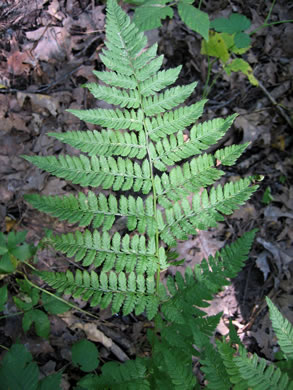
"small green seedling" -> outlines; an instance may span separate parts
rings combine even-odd
[[[79,367],[82,371],[86,372],[90,372],[94,370],[98,367],[99,363],[99,353],[95,344],[85,339],[79,341],[72,346],[72,361],[74,365]]]
[[[1,363],[0,370],[0,390],[53,390],[59,390],[60,388],[61,377],[62,373],[61,372],[50,375],[43,379],[39,380],[40,374],[37,364],[33,360],[31,353],[21,344],[14,344],[5,355]]]
[[[21,231],[19,232],[9,232],[8,235],[4,235],[1,231],[0,234],[0,274],[6,274],[13,273],[16,269],[20,263],[26,261],[35,255],[37,248],[32,245],[25,242],[27,231]]]
[[[209,39],[202,41],[201,53],[219,59],[223,66],[224,71],[229,75],[233,72],[241,72],[247,76],[251,84],[257,86],[258,82],[256,78],[253,75],[252,69],[248,62],[241,58],[232,58],[238,55],[242,55],[250,49],[251,45],[251,40],[249,34],[245,31],[250,28],[251,24],[250,20],[243,15],[237,13],[233,13],[227,18],[217,18],[211,22],[211,29],[209,33]]]

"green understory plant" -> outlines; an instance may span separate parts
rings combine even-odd
[[[38,248],[26,242],[27,231],[22,231],[16,232],[12,231],[5,235],[0,231],[0,274],[10,274],[14,272],[21,264],[34,256]]]
[[[253,31],[248,32],[252,22],[245,16],[238,13],[232,13],[227,17],[221,17],[210,21],[209,15],[201,10],[202,1],[186,0],[129,0],[126,2],[135,5],[134,12],[134,21],[141,31],[151,30],[160,27],[164,19],[169,18],[173,18],[174,12],[174,7],[177,7],[178,13],[183,22],[192,30],[200,34],[202,38],[201,47],[201,54],[208,55],[208,71],[203,93],[203,97],[207,97],[213,86],[221,74],[219,71],[216,77],[211,81],[211,71],[214,63],[219,61],[222,69],[228,76],[233,72],[239,72],[245,75],[253,86],[258,86],[260,82],[253,76],[253,70],[250,65],[243,56],[251,47],[251,36],[259,30],[271,26],[284,23],[292,23],[293,20],[284,20],[268,23],[276,1],[277,0],[273,0],[270,6],[268,14],[263,24]],[[210,57],[214,57],[214,60],[210,61]]]
[[[201,359],[202,369],[209,379],[208,389],[229,389],[234,385],[233,389],[244,389],[277,390],[281,389],[292,390],[293,386],[293,327],[270,300],[266,298],[270,313],[270,318],[281,349],[275,356],[276,362],[271,363],[255,355],[249,356],[231,323],[229,335],[221,340],[216,340],[215,348],[207,344]],[[32,356],[23,345],[14,344],[5,355],[0,366],[0,390],[35,389],[44,390],[60,389],[61,373],[55,373],[39,381],[39,374],[37,366],[32,360]],[[125,378],[133,378],[134,384],[131,388],[138,389],[149,389],[147,379],[150,375],[142,377],[134,370],[140,365],[136,360],[137,364],[130,362],[123,365],[107,363],[102,367],[103,375],[99,376],[92,374],[86,376],[80,380],[76,390],[108,389],[128,389]],[[92,372],[99,366],[99,353],[94,343],[84,339],[75,343],[72,347],[72,364],[84,372]],[[140,361],[149,367],[151,358],[145,358]],[[18,376],[13,374],[17,368]],[[153,354],[152,359],[158,359]]]
[[[50,295],[43,291],[41,295],[39,289],[30,282],[23,278],[23,268],[25,264],[33,268],[29,262],[33,260],[37,262],[36,253],[43,245],[42,241],[36,246],[26,242],[27,231],[20,231],[16,232],[12,231],[7,234],[0,233],[0,279],[4,281],[0,289],[0,319],[11,316],[22,315],[22,324],[24,332],[27,332],[34,323],[36,335],[44,338],[48,338],[50,331],[50,322],[47,314],[57,314],[65,312],[69,309],[65,302],[61,302],[56,299],[53,294]],[[12,296],[15,306],[19,311],[11,313],[8,312],[6,306],[8,299],[8,278],[18,274],[21,278],[16,278]]]
[[[0,369],[0,390],[45,390],[60,389],[60,385],[62,373],[55,373],[40,380],[40,373],[36,362],[34,362],[31,353],[21,344],[14,344],[5,355],[1,362]]]
[[[35,194],[26,195],[25,199],[34,207],[58,218],[80,226],[69,233],[51,236],[49,240],[55,249],[75,259],[79,266],[64,272],[38,272],[39,276],[60,294],[65,294],[88,301],[92,307],[106,308],[111,305],[112,313],[143,315],[155,322],[154,330],[147,335],[151,346],[151,357],[129,361],[122,365],[112,362],[103,366],[101,375],[88,376],[81,381],[78,388],[111,390],[116,389],[195,389],[199,387],[192,370],[192,356],[196,357],[204,367],[214,365],[213,375],[206,369],[206,379],[210,388],[230,388],[232,384],[228,370],[213,357],[217,352],[210,342],[222,314],[207,316],[204,310],[215,294],[237,275],[247,259],[256,231],[248,232],[192,269],[187,267],[184,275],[178,272],[174,277],[168,276],[164,284],[164,275],[170,266],[179,264],[175,249],[178,240],[186,240],[192,235],[215,226],[247,200],[258,187],[252,177],[232,180],[225,184],[215,184],[225,173],[219,167],[232,166],[248,144],[228,146],[213,153],[204,153],[222,137],[233,123],[235,115],[199,123],[206,100],[188,106],[183,104],[193,92],[196,84],[168,87],[177,80],[181,67],[162,71],[163,56],[157,56],[157,44],[146,49],[147,39],[117,4],[115,0],[108,0],[105,47],[100,57],[108,70],[94,72],[101,82],[85,84],[96,99],[103,100],[117,108],[68,110],[82,120],[100,126],[95,131],[72,131],[48,134],[82,151],[79,156],[23,156],[26,160],[48,172],[82,187],[77,196],[42,196]],[[213,387],[217,376],[222,387]]]

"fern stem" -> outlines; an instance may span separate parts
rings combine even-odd
[[[207,77],[204,86],[204,88],[202,97],[203,99],[207,98],[208,94],[210,93],[211,89],[214,84],[214,82],[213,82],[210,87],[209,84],[211,76],[211,71],[214,64],[217,60],[217,58],[215,58],[211,63],[210,60],[210,56],[208,56],[208,70]]]
[[[154,167],[150,152],[148,145],[149,145],[149,137],[146,128],[145,118],[146,118],[145,110],[142,97],[141,90],[140,82],[136,74],[136,69],[133,63],[125,42],[120,34],[120,40],[124,50],[128,53],[132,70],[133,70],[133,74],[136,81],[138,92],[140,104],[143,114],[143,129],[145,136],[145,143],[147,150],[148,159],[150,167],[150,171],[153,197],[154,215],[155,220],[157,220],[157,197],[154,180],[154,172],[153,174]],[[155,240],[156,250],[155,255],[158,260],[158,265],[156,277],[156,292],[158,292],[160,279],[160,274],[159,251],[159,230],[157,225],[156,229]]]
[[[48,291],[38,286],[29,280],[25,274],[23,274],[24,277],[27,282],[33,287],[45,293],[46,294],[51,296],[72,308],[84,314],[96,319],[100,321],[99,317],[98,317],[91,313],[78,307],[71,303],[67,301],[62,298],[55,295],[55,294]]]

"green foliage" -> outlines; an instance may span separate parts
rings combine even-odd
[[[47,313],[52,314],[61,314],[67,312],[70,308],[66,303],[59,300],[54,296],[56,295],[49,295],[42,291],[41,298],[43,306]]]
[[[4,305],[6,304],[8,296],[7,285],[5,285],[0,288],[0,312],[4,310]]]
[[[19,293],[13,296],[13,300],[17,308],[23,312],[22,324],[24,332],[26,332],[34,325],[36,333],[39,337],[48,338],[50,333],[50,322],[47,314],[43,310],[39,309],[40,297],[39,290],[34,287],[25,279],[16,279],[17,284],[19,287]],[[49,295],[43,292],[41,298],[43,306],[47,313],[52,314],[59,314],[68,311],[69,307],[66,303],[60,302],[53,294]],[[0,311],[4,311],[4,306],[7,300],[8,296],[7,286],[3,286],[0,290]]]
[[[13,231],[5,235],[0,231],[0,274],[6,274],[13,273],[16,269],[19,263],[27,260],[33,256],[36,252],[36,248],[34,246],[27,243],[25,241],[27,233],[26,231],[14,232]]]
[[[26,280],[17,280],[18,284],[20,288],[20,292],[19,296],[14,296],[13,299],[15,304],[18,308],[24,312],[22,323],[23,329],[26,333],[34,323],[35,326],[36,334],[41,337],[48,338],[50,331],[50,323],[48,317],[45,312],[35,308],[39,301],[39,291],[31,286]]]
[[[236,48],[241,49],[246,48],[250,46],[250,38],[248,34],[244,33],[245,30],[249,29],[251,24],[250,20],[243,15],[235,13],[233,13],[227,18],[217,18],[211,22],[211,28],[220,33],[226,33],[231,35],[235,34],[233,38]]]
[[[271,192],[271,188],[268,186],[265,190],[261,201],[262,201],[263,204],[267,205],[271,203],[274,199]]]
[[[98,359],[99,355],[98,351],[94,343],[84,339],[76,343],[72,347],[72,360],[73,364],[79,367],[82,371],[86,372],[90,372],[94,370],[98,367],[99,363]]]
[[[190,4],[192,2],[184,0],[186,1],[178,1],[178,12],[183,22],[190,28],[201,35],[206,40],[208,40],[208,36],[210,23],[208,14],[195,7]]]
[[[270,318],[272,322],[272,325],[278,339],[279,344],[282,351],[287,359],[293,360],[293,327],[288,320],[284,317],[282,315],[270,299],[266,296],[266,301],[269,307],[270,314]]]
[[[61,373],[51,375],[39,381],[39,370],[37,364],[32,361],[32,356],[22,344],[14,344],[11,348],[5,355],[1,363],[0,370],[0,389],[3,390],[45,390],[60,389]]]
[[[255,353],[251,358],[244,356],[236,356],[234,359],[235,363],[239,370],[240,376],[247,381],[248,386],[256,390],[289,390],[293,389],[293,383],[289,381],[288,375],[281,372],[281,370],[273,365],[269,365],[265,359],[259,358]]]
[[[216,186],[211,186],[225,173],[217,167],[233,164],[247,145],[226,147],[214,155],[201,153],[223,137],[233,122],[235,115],[224,119],[220,118],[202,123],[193,123],[202,115],[205,99],[186,107],[181,104],[193,93],[196,83],[164,89],[179,72],[179,68],[167,72],[159,71],[164,56],[156,57],[157,44],[145,50],[146,38],[113,1],[109,1],[106,32],[108,38],[101,59],[110,71],[97,72],[101,79],[107,82],[109,86],[91,83],[85,85],[96,97],[120,107],[115,109],[70,110],[77,118],[108,128],[89,132],[52,133],[54,137],[89,154],[90,158],[83,155],[73,156],[24,157],[29,161],[48,172],[81,185],[109,189],[120,194],[96,195],[93,189],[86,195],[80,191],[77,198],[72,195],[65,197],[42,197],[38,195],[29,195],[25,198],[40,210],[72,223],[79,222],[80,227],[92,225],[93,229],[49,237],[51,244],[59,251],[81,263],[83,267],[92,267],[96,269],[63,273],[40,273],[40,277],[59,292],[89,300],[92,306],[108,307],[112,303],[112,311],[117,312],[122,308],[124,316],[135,310],[136,315],[146,311],[149,320],[155,316],[159,308],[162,285],[157,279],[160,272],[168,268],[165,246],[175,246],[178,239],[185,240],[198,229],[207,229],[214,226],[246,201],[257,188],[248,178]],[[117,232],[113,234],[112,230],[118,217],[126,218],[126,228],[133,233]],[[122,82],[124,76],[132,81],[127,89]],[[119,193],[130,191],[144,194],[140,196]],[[188,134],[186,128],[193,124]],[[192,199],[188,198],[193,191]]]
[[[151,390],[149,382],[147,379],[146,365],[144,360],[138,358],[132,362],[132,360],[126,361],[123,365],[115,362],[106,363],[102,368],[102,376],[91,375],[85,376],[78,384],[82,389],[91,390],[109,390],[107,389],[116,390]]]
[[[142,31],[158,28],[162,25],[161,19],[172,18],[174,14],[172,7],[175,4],[169,0],[145,0],[141,1],[128,1],[129,3],[133,3],[138,5],[135,10],[135,13],[133,21],[139,28]],[[183,22],[189,27],[200,34],[204,39],[208,40],[208,34],[210,22],[208,14],[202,11],[198,8],[192,5],[193,0],[180,0],[175,3],[178,7],[178,12]]]
[[[163,284],[160,275],[172,265],[176,256],[170,249],[180,240],[186,240],[199,230],[212,228],[249,199],[257,188],[256,179],[250,177],[233,180],[225,184],[215,184],[225,173],[218,167],[233,166],[248,144],[226,147],[213,154],[206,151],[224,136],[235,119],[235,115],[225,119],[219,118],[202,123],[195,122],[202,116],[205,99],[188,106],[182,103],[191,96],[196,83],[184,86],[169,87],[178,77],[180,67],[166,71],[160,71],[164,56],[156,57],[157,45],[146,48],[147,39],[113,0],[108,0],[105,48],[100,57],[108,71],[94,73],[105,85],[92,83],[84,85],[94,96],[118,107],[106,109],[69,110],[81,120],[101,126],[96,130],[83,132],[50,133],[56,138],[90,156],[25,156],[26,159],[47,172],[92,190],[82,190],[77,194],[63,197],[51,196],[27,195],[26,200],[39,210],[83,227],[68,233],[48,236],[47,241],[58,251],[80,263],[82,268],[73,267],[65,272],[38,272],[39,276],[59,294],[65,294],[88,301],[91,306],[111,307],[113,313],[144,315],[150,320],[154,319],[156,331],[150,331],[148,337],[153,350],[151,356],[120,364],[112,362],[104,364],[99,375],[87,375],[78,384],[79,388],[94,389],[167,389],[186,390],[200,388],[192,372],[192,356],[198,357],[210,389],[227,389],[236,383],[236,389],[244,389],[243,384],[252,380],[244,372],[244,366],[252,365],[256,375],[268,377],[270,371],[263,370],[263,363],[251,362],[239,345],[240,356],[236,356],[232,344],[217,343],[217,349],[211,346],[210,341],[222,314],[208,317],[202,309],[208,307],[213,295],[229,283],[229,279],[235,277],[245,264],[256,232],[250,231],[192,269],[187,267],[184,275],[178,272]],[[92,343],[83,341],[73,346],[73,362],[86,371],[97,368],[99,354]],[[27,313],[26,328],[39,316],[31,313],[39,299],[38,292],[31,292],[24,282],[22,290],[31,300],[16,299],[16,304]],[[274,383],[283,386],[286,381],[277,367],[273,374]],[[42,296],[44,308],[52,312],[51,301]],[[240,344],[237,334],[231,329],[231,341]],[[181,9],[188,11],[192,5],[187,1]],[[124,225],[117,230],[117,219],[124,221]],[[147,4],[154,9],[155,2]]]
[[[210,56],[218,58],[221,62],[226,73],[229,75],[233,72],[241,72],[247,76],[252,85],[258,86],[258,82],[253,75],[252,69],[248,62],[242,58],[238,58],[231,59],[237,55],[243,55],[251,46],[251,40],[250,35],[245,32],[245,30],[249,29],[251,24],[250,20],[243,15],[235,13],[233,13],[227,18],[217,18],[211,22],[211,29],[209,33],[209,39],[202,41],[201,53]]]
[[[201,53],[206,55],[215,57],[221,61],[225,72],[229,75],[233,72],[241,72],[247,76],[252,85],[258,86],[258,82],[254,76],[252,69],[248,62],[241,58],[236,58],[232,59],[232,56],[244,54],[251,46],[251,40],[250,35],[246,31],[251,27],[251,21],[243,15],[237,13],[233,13],[228,17],[217,18],[210,22],[209,15],[193,5],[194,0],[181,0],[173,2],[166,0],[140,0],[138,1],[127,1],[136,5],[134,17],[134,21],[141,31],[144,31],[160,27],[163,19],[172,18],[174,13],[172,6],[177,5],[179,15],[184,23],[192,30],[198,33],[203,37],[202,44]],[[125,97],[120,92],[122,101]],[[137,103],[137,97],[135,94],[135,102]],[[98,98],[106,99],[100,95]],[[99,87],[100,91],[105,87]],[[115,98],[117,102],[117,96]]]

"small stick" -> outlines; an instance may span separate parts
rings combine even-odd
[[[286,113],[282,107],[280,107],[280,106],[275,99],[264,86],[258,79],[259,85],[259,86],[271,102],[276,108],[279,112],[280,114],[286,121],[291,128],[293,128],[292,120],[290,118]]]

